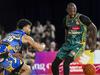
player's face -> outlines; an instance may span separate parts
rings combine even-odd
[[[27,34],[30,34],[31,30],[31,26],[30,25],[27,25],[23,28],[24,30]]]
[[[67,7],[67,11],[70,16],[75,15],[76,14],[76,10],[77,10],[75,6],[73,5],[68,5]]]

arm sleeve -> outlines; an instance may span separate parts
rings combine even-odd
[[[86,15],[82,15],[79,17],[81,22],[86,25],[89,26],[92,22],[89,17],[85,16]]]

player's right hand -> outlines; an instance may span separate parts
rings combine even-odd
[[[43,43],[40,45],[41,47],[39,50],[40,52],[44,50],[45,50],[46,45]]]

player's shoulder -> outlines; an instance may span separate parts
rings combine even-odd
[[[63,20],[67,20],[66,19],[68,15],[67,15],[63,17]]]
[[[68,14],[64,16],[63,19],[63,23],[64,23],[69,19],[69,15]]]
[[[88,24],[89,26],[92,22],[88,16],[81,14],[79,18],[82,23],[88,26]]]
[[[81,14],[80,15],[80,19],[90,19],[87,15]]]
[[[25,38],[30,38],[30,36],[26,34],[21,37]]]

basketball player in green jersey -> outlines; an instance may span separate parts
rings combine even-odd
[[[74,59],[81,55],[85,49],[86,43],[88,44],[89,48],[91,51],[92,52],[93,52],[96,46],[96,35],[97,29],[96,27],[88,17],[82,14],[78,13],[77,12],[77,8],[75,4],[73,3],[69,3],[67,6],[66,12],[67,10],[68,14],[64,19],[65,33],[65,42],[59,50],[59,52],[58,52],[56,57],[52,64],[52,69],[53,75],[59,75],[59,65],[63,60],[64,62],[63,67],[64,71],[64,75],[69,75],[69,71],[70,71],[69,67],[70,63],[74,61]]]

